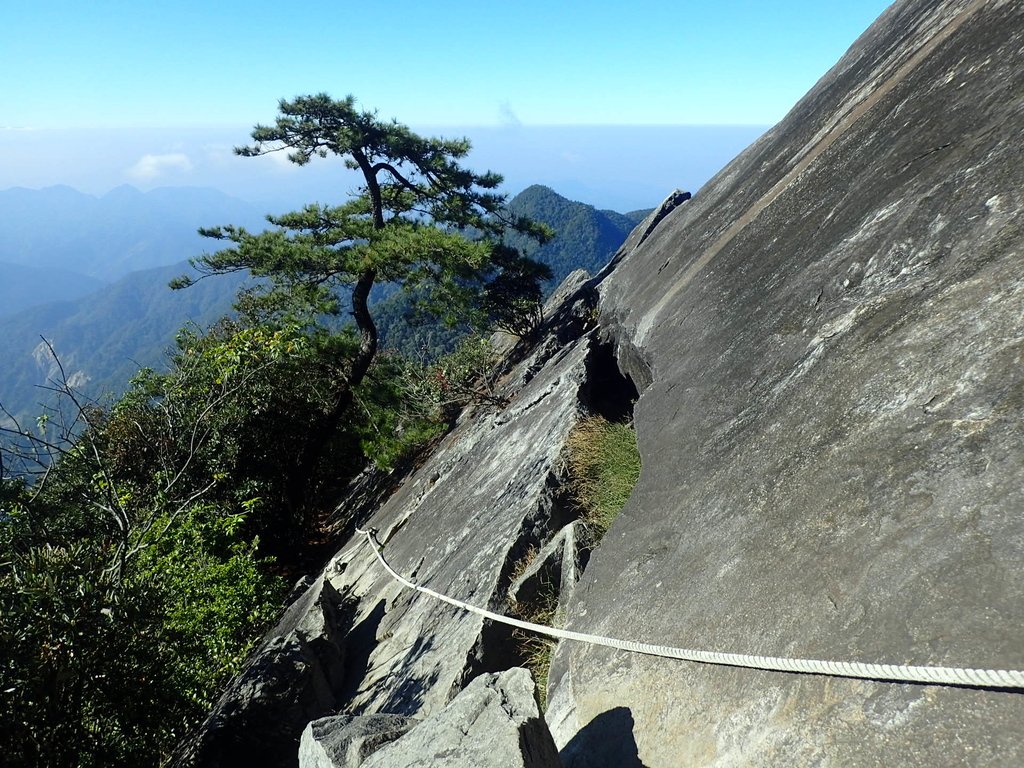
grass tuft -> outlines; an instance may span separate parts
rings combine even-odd
[[[567,454],[571,479],[569,488],[582,513],[581,518],[590,532],[591,547],[600,541],[627,501],[639,477],[640,460],[635,433],[630,425],[610,422],[599,416],[583,419],[573,430],[568,439]],[[537,687],[541,713],[547,710],[547,693],[550,664],[557,644],[555,640],[525,630],[513,629],[521,662],[532,674]],[[509,605],[511,614],[526,621],[547,626],[559,626],[557,585],[545,582],[539,594],[526,604],[513,602]],[[516,564],[512,574],[513,581],[525,572],[537,555],[537,551],[531,547]]]
[[[641,467],[635,432],[630,425],[610,422],[599,416],[592,416],[581,421],[570,434],[567,444],[569,467],[572,478],[570,488],[583,513],[583,520],[591,529],[596,540],[600,541],[624,506],[637,482]]]
[[[558,642],[551,638],[528,631],[516,628],[513,633],[523,665],[531,672],[536,685],[540,712],[545,713],[547,706],[547,694],[549,671],[554,650]],[[558,595],[557,590],[553,585],[546,584],[537,599],[528,606],[518,603],[511,607],[512,614],[525,621],[548,626],[556,626]]]

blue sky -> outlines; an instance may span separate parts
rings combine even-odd
[[[726,125],[768,126],[780,119],[888,4],[881,0],[795,0],[783,3],[732,1],[535,2],[362,2],[313,0],[300,4],[252,2],[68,2],[54,0],[44,3],[7,3],[0,43],[4,85],[0,92],[0,186],[36,186],[65,181],[98,192],[117,184],[210,183],[217,178],[210,147],[243,142],[252,124],[272,120],[278,98],[320,91],[356,95],[362,104],[416,127],[471,133],[477,127],[511,130],[548,126],[645,126]],[[241,167],[224,158],[219,173],[230,175]]]

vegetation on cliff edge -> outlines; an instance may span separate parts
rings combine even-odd
[[[300,166],[315,156],[341,156],[365,181],[354,197],[336,208],[317,205],[269,219],[276,228],[257,235],[230,225],[205,232],[233,246],[194,261],[206,275],[246,271],[266,279],[238,296],[238,318],[223,320],[205,332],[189,327],[180,333],[166,373],[142,369],[120,400],[104,405],[82,398],[59,366],[51,388],[62,403],[28,426],[7,413],[0,471],[0,728],[9,765],[83,766],[160,764],[205,711],[279,608],[288,577],[316,566],[322,524],[345,484],[369,461],[392,466],[444,430],[463,403],[493,401],[490,347],[478,335],[432,364],[377,352],[377,330],[366,297],[378,279],[412,291],[423,310],[451,322],[528,334],[539,321],[540,282],[549,271],[503,242],[507,228],[543,240],[547,230],[506,212],[497,174],[475,174],[458,164],[470,148],[465,140],[429,139],[355,108],[354,102],[320,95],[283,102],[276,126],[257,126],[243,156],[287,149]],[[349,295],[353,325],[339,327],[340,295]],[[25,476],[4,477],[15,460]]]

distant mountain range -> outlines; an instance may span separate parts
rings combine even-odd
[[[180,262],[210,246],[197,232],[198,227],[231,223],[257,229],[265,227],[262,213],[252,205],[212,189],[183,187],[163,188],[142,192],[130,186],[121,186],[100,197],[84,194],[64,185],[35,190],[16,188],[0,191],[0,262],[79,274],[104,282],[110,282],[131,272]]]
[[[570,200],[543,185],[533,185],[524,190],[509,201],[509,208],[514,214],[528,217],[552,228],[556,237],[542,246],[526,237],[509,235],[510,243],[532,257],[548,265],[554,276],[544,285],[546,295],[555,289],[570,272],[582,268],[593,274],[604,266],[634,228],[650,210],[635,211],[624,214],[607,210],[599,210],[590,205]],[[400,292],[381,299],[375,310],[383,346],[400,351],[411,356],[429,355],[452,345],[462,331],[449,329],[436,322],[409,323],[403,321],[409,312],[407,297]]]
[[[36,305],[74,299],[95,291],[104,285],[103,281],[80,273],[53,267],[37,267],[0,261],[0,317],[11,315]]]
[[[207,279],[184,291],[170,291],[167,281],[187,270],[183,259],[209,249],[209,243],[194,233],[198,226],[233,223],[259,229],[262,219],[251,206],[211,190],[178,188],[142,193],[124,186],[98,199],[62,186],[36,191],[15,189],[0,193],[0,355],[0,403],[21,418],[33,419],[48,394],[38,387],[54,375],[54,366],[41,339],[51,342],[67,372],[89,396],[121,392],[132,375],[142,366],[160,366],[177,330],[190,321],[205,326],[229,312],[242,277]],[[510,209],[553,227],[557,238],[540,248],[531,242],[521,243],[534,257],[550,265],[554,273],[549,290],[577,267],[594,272],[603,266],[647,211],[620,214],[566,199],[544,186],[531,186],[510,201]],[[434,351],[451,342],[450,333],[436,326],[407,327],[401,293],[381,285],[376,310],[384,344],[411,354],[426,347]]]
[[[0,370],[0,403],[20,418],[33,418],[41,412],[40,403],[48,403],[52,398],[40,387],[56,377],[57,368],[42,339],[46,339],[55,349],[66,375],[74,380],[77,389],[92,397],[123,391],[129,379],[142,367],[161,367],[177,331],[190,321],[204,328],[231,310],[233,298],[244,277],[231,275],[219,280],[201,280],[188,290],[171,291],[167,282],[188,270],[188,263],[183,263],[133,273],[88,296],[37,306],[0,319],[0,359],[6,362]]]

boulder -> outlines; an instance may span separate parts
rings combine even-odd
[[[514,668],[501,673],[481,675],[475,679],[444,709],[416,726],[403,736],[383,746],[360,764],[365,768],[425,768],[444,765],[448,768],[561,768],[558,753],[538,709],[534,684],[529,672],[521,668]]]
[[[409,731],[417,723],[414,719],[398,715],[379,713],[365,716],[333,716],[313,721],[303,731],[299,747],[299,768],[355,768],[364,764],[366,758],[384,745],[399,738]]]

